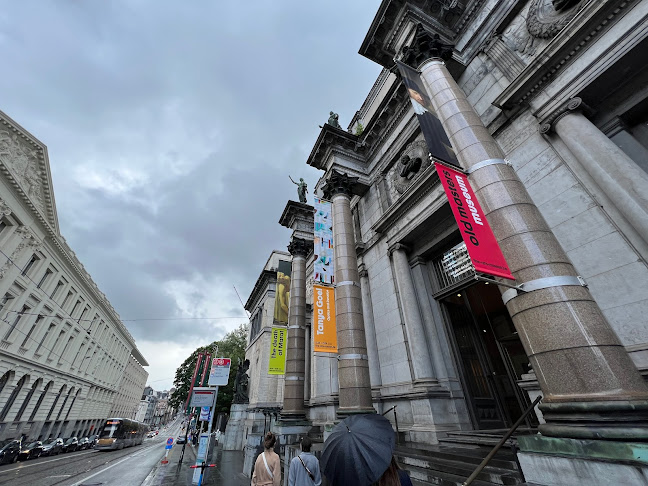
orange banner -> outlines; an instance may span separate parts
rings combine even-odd
[[[337,342],[337,336],[334,295],[334,288],[317,285],[314,285],[313,299],[314,305],[313,327],[314,333],[314,351],[323,352],[337,353],[338,349]]]

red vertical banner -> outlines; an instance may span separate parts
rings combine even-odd
[[[515,280],[511,273],[497,241],[487,221],[466,175],[435,161],[435,166],[446,194],[475,270],[479,272],[508,279]]]

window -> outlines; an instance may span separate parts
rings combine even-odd
[[[24,268],[21,274],[21,275],[26,276],[29,271],[39,259],[36,255],[33,255],[29,262],[27,264]]]
[[[77,300],[70,314],[72,316],[80,305],[81,305],[82,301],[81,300]]]
[[[54,298],[60,289],[64,286],[64,282],[61,280],[59,280],[55,288],[50,296],[50,298]]]
[[[29,421],[33,421],[46,395],[53,384],[53,381],[50,381],[46,386],[41,393],[37,402],[29,418]]]
[[[87,343],[87,340],[80,345],[80,346],[79,350],[78,350],[74,359],[72,363],[72,367],[76,365],[76,362],[79,356],[83,351],[83,350]],[[81,364],[80,362],[79,366],[79,368]]]
[[[61,363],[64,359],[65,352],[66,352],[74,338],[73,336],[70,336],[61,353],[59,357],[59,363]]]
[[[70,298],[73,296],[73,292],[71,291],[69,291],[62,304],[61,303],[61,307],[65,307]]]
[[[50,349],[47,359],[51,359],[53,353],[58,344],[65,332],[64,330],[61,330],[56,340]]]
[[[87,305],[82,312],[78,320],[78,322],[81,322],[89,309],[89,308]]]
[[[7,303],[12,299],[14,299],[14,297],[12,294],[8,293],[6,293],[0,302],[0,312],[4,309]]]
[[[45,272],[43,276],[36,287],[41,288],[47,281],[49,277],[50,276],[54,273],[53,272],[52,270],[48,268]]]
[[[40,314],[39,314],[36,319],[21,345],[22,348],[26,347],[26,345],[36,327],[44,320],[44,316]]]
[[[15,387],[4,406],[0,414],[0,421],[3,421],[6,417],[26,381],[29,379],[29,375],[24,375],[18,382]]]
[[[31,308],[25,305],[22,308],[21,312],[17,314],[16,318],[15,318],[7,331],[2,339],[6,340],[9,338],[13,331],[17,326],[24,314],[30,312]]]
[[[16,422],[20,421],[24,412],[32,398],[36,390],[41,383],[43,379],[39,379],[35,381],[26,397],[25,398],[14,420]]]
[[[49,328],[43,336],[36,350],[35,349],[35,354],[39,354],[38,353],[48,336],[51,332],[56,326],[55,324],[50,324]]]
[[[65,390],[66,386],[67,385],[63,385],[59,391],[51,407],[45,420],[45,421],[49,421],[50,418],[55,408],[58,401]]]
[[[5,229],[6,229],[7,225],[5,221],[0,221],[0,235],[2,234]]]

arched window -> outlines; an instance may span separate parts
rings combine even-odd
[[[29,378],[29,375],[24,375],[18,382],[15,387],[4,406],[0,414],[0,421],[4,421],[8,413],[16,399],[22,388]]]
[[[72,387],[68,392],[64,401],[57,415],[56,421],[58,421],[60,418],[64,409],[65,409],[66,404],[74,390],[74,387]]]
[[[4,388],[8,382],[10,378],[11,374],[11,372],[7,371],[0,379],[0,396]]]
[[[56,396],[47,416],[46,421],[49,421],[58,401],[65,390],[67,385],[63,385]]]
[[[69,408],[64,419],[65,420],[67,420],[73,407],[75,402],[81,391],[81,389],[78,389],[74,397],[73,398]]]
[[[32,397],[36,390],[42,383],[42,378],[35,381],[26,397],[25,398],[14,420],[16,422],[20,421],[24,412],[32,398]]]
[[[50,381],[45,387],[41,393],[35,406],[29,418],[29,421],[33,421],[45,397],[49,390],[53,385],[54,381]]]

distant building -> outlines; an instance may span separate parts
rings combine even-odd
[[[60,233],[47,151],[43,144],[5,114],[0,112],[0,268],[0,441],[25,435],[31,439],[73,435],[82,436],[93,432],[108,416],[118,412],[125,415],[133,413],[147,375],[143,367],[149,365],[136,346],[135,341],[106,297],[99,289]]]

